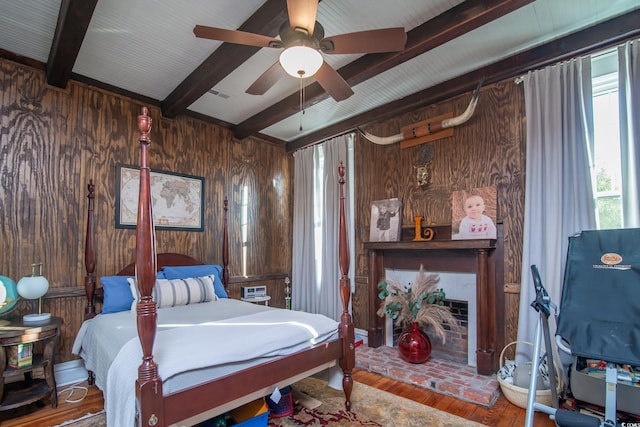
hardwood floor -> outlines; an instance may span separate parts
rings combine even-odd
[[[459,416],[469,420],[481,423],[491,427],[524,427],[526,411],[512,404],[501,394],[495,404],[490,408],[467,402],[409,384],[396,381],[380,375],[362,370],[355,370],[353,375],[354,381],[362,383],[406,398]],[[534,423],[535,427],[556,427],[555,422],[549,419],[547,415],[540,413],[535,413]]]
[[[51,427],[62,423],[68,420],[77,419],[88,413],[95,413],[101,411],[104,406],[104,402],[102,392],[94,386],[88,387],[86,396],[82,401],[77,403],[68,402],[65,400],[73,400],[81,398],[84,392],[80,390],[74,390],[73,395],[64,391],[69,387],[63,386],[58,389],[58,406],[55,410],[50,406],[50,401],[35,404],[12,411],[0,412],[0,427],[34,426]],[[80,387],[87,387],[86,382],[77,385]]]
[[[362,383],[459,416],[469,420],[481,423],[491,427],[519,427],[524,425],[525,419],[525,410],[512,405],[501,395],[493,407],[489,408],[450,397],[412,385],[399,382],[380,375],[362,370],[355,370],[353,375],[354,381]],[[32,409],[29,413],[19,414],[0,414],[0,426],[5,427],[32,426],[54,426],[68,420],[79,418],[89,412],[94,413],[103,409],[104,402],[100,391],[95,387],[89,387],[87,395],[82,402],[76,403],[64,402],[69,393],[60,394],[58,408],[54,409],[48,404]],[[556,424],[543,414],[537,413],[534,420],[535,427],[552,427]],[[82,395],[76,391],[70,400]],[[13,415],[9,420],[6,415]]]

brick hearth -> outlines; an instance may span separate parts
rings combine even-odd
[[[369,347],[365,344],[356,348],[356,368],[381,374],[390,378],[461,399],[462,400],[490,407],[494,404],[499,395],[499,385],[495,375],[487,376],[477,374],[475,367],[445,360],[437,360],[432,357],[424,364],[411,364],[400,359],[397,348],[383,346],[376,348]]]

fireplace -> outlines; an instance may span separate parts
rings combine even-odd
[[[491,375],[497,372],[499,353],[505,344],[504,315],[504,267],[503,232],[502,223],[497,223],[497,239],[459,240],[451,240],[451,226],[434,226],[431,234],[435,237],[430,241],[413,241],[412,230],[403,228],[403,240],[396,242],[368,242],[363,245],[369,252],[369,316],[368,345],[372,347],[379,347],[385,343],[386,331],[385,321],[376,315],[381,303],[378,297],[378,283],[385,276],[385,269],[408,270],[414,276],[422,264],[425,271],[444,273],[466,273],[474,276],[475,310],[476,325],[475,364],[478,374]],[[470,344],[470,353],[474,346]]]
[[[476,367],[477,325],[476,294],[475,287],[476,279],[475,274],[467,273],[457,273],[433,271],[425,271],[426,274],[437,274],[440,278],[437,287],[444,290],[447,298],[445,302],[458,321],[460,328],[456,331],[447,329],[446,343],[442,343],[439,337],[426,331],[430,337],[432,345],[432,356],[439,359],[449,360]],[[419,271],[394,269],[385,269],[385,276],[388,280],[393,278],[406,285],[414,281]],[[402,329],[399,325],[395,325],[391,319],[386,318],[385,331],[393,331],[385,334],[385,345],[395,347]]]

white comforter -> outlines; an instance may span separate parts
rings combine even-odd
[[[170,392],[186,387],[185,381],[180,381],[182,373],[216,366],[222,369],[217,376],[230,372],[228,366],[236,368],[242,362],[253,363],[262,358],[287,355],[323,341],[334,339],[337,335],[337,322],[324,316],[288,310],[272,309],[231,299],[222,299],[208,303],[158,310],[158,332],[156,336],[153,353],[165,391]],[[108,426],[133,426],[135,415],[135,381],[142,354],[135,324],[135,314],[124,312],[99,316],[84,323],[74,343],[73,352],[82,356],[85,361],[85,366],[96,374],[96,384],[104,393]],[[204,375],[196,375],[202,382]],[[175,378],[175,384],[170,383]]]

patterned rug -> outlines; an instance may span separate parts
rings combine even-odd
[[[106,416],[104,411],[99,412],[94,414],[89,413],[82,417],[78,419],[74,420],[70,420],[56,426],[55,427],[106,427]]]
[[[279,418],[269,417],[268,427],[285,426],[361,426],[400,427],[481,427],[482,425],[377,389],[360,383],[355,382],[352,394],[352,412],[346,412],[344,405],[344,394],[340,391],[329,388],[325,381],[314,378],[307,378],[293,385],[294,396],[307,396],[319,401],[320,405],[312,409],[294,403],[294,410],[292,414],[286,417]],[[104,412],[96,414],[90,414],[80,419],[66,422],[60,426],[67,427],[101,427],[106,425]]]
[[[309,409],[294,403],[294,412],[286,418],[269,418],[269,427],[282,426],[380,426],[385,427],[392,426],[421,427],[425,426],[436,427],[470,427],[483,425],[462,418],[371,387],[361,383],[354,383],[354,388],[352,394],[352,410],[349,414],[344,407],[344,393],[327,387],[326,382],[315,378],[307,378],[291,386],[295,392],[313,397],[323,403],[315,409]]]

